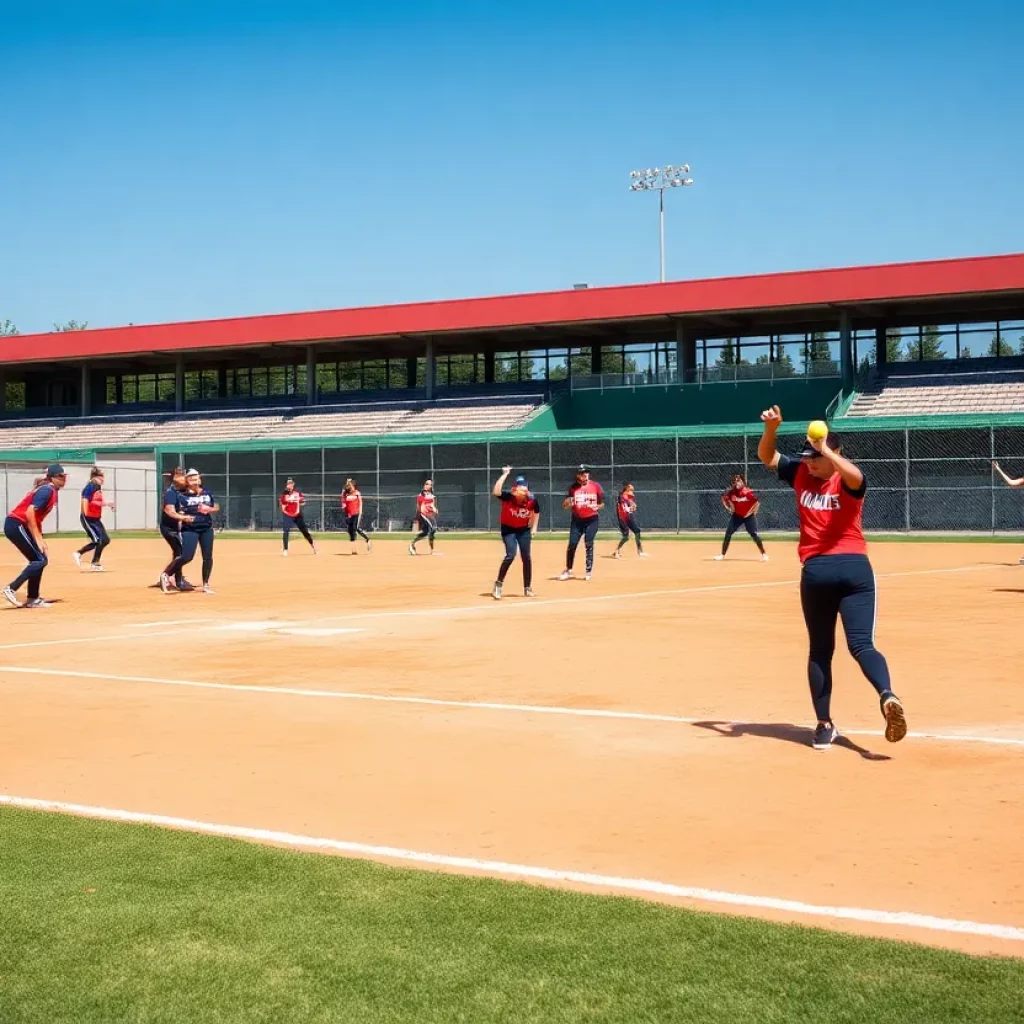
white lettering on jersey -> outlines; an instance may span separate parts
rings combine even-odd
[[[838,494],[816,493],[804,490],[801,494],[799,501],[800,505],[810,510],[817,511],[840,511],[840,499]]]
[[[510,515],[514,518],[524,519],[529,519],[531,512],[529,508],[525,506],[510,505]]]

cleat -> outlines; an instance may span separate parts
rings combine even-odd
[[[761,562],[765,563],[769,561],[769,556],[766,554],[762,554],[760,560]]]
[[[412,556],[416,556],[417,553],[414,545],[410,544],[408,550],[409,554]]]
[[[725,560],[726,555],[722,554],[721,554],[714,556],[713,560],[717,561],[721,561]]]
[[[573,575],[571,570],[566,569],[556,578],[560,581],[566,581],[571,579]]]
[[[282,553],[282,557],[288,557],[288,550],[283,550]]]
[[[215,593],[210,584],[207,583],[202,585],[202,593],[209,595],[214,595]]]
[[[495,600],[501,600],[502,598],[503,585],[502,582],[496,581],[493,586],[492,595]]]
[[[592,577],[592,573],[588,571],[585,575],[585,581],[590,581]]]
[[[902,704],[898,698],[891,692],[882,696],[881,703],[881,710],[886,722],[885,739],[893,743],[898,742],[906,736],[907,726],[904,710]]]
[[[81,570],[82,566],[81,553],[77,551],[72,554],[72,558],[77,568]]]
[[[614,560],[615,559],[621,559],[622,557],[621,553],[617,550],[613,555]]]
[[[366,544],[366,548],[367,554],[371,553],[372,551],[372,541],[367,541]]]
[[[106,572],[105,568],[101,564],[98,563],[91,565],[90,570],[92,572]]]
[[[831,721],[827,722],[819,722],[815,728],[812,743],[812,748],[816,750],[826,750],[830,749],[834,742],[839,736],[839,732]]]
[[[524,597],[529,598],[533,598],[535,595],[534,591],[532,587],[526,587],[524,590]]]
[[[177,589],[182,592],[192,592],[196,591],[197,587],[188,581],[183,579],[180,585],[177,585]]]
[[[52,607],[52,603],[40,597],[36,598],[30,599],[24,605],[25,609],[48,608]]]
[[[8,601],[10,605],[16,608],[22,607],[21,603],[18,599],[14,590],[10,586],[4,588],[2,592],[3,597]]]
[[[159,580],[160,588],[165,594],[170,592],[174,587],[171,579],[166,573],[162,573]]]
[[[647,558],[649,557],[648,553],[641,551],[642,552],[638,552],[638,557],[643,558]]]

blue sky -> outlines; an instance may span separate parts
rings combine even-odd
[[[445,298],[657,279],[657,198],[627,192],[630,169],[688,160],[696,185],[668,196],[668,278],[673,279],[1024,250],[1024,145],[1023,4],[982,0],[972,5],[935,2],[636,4],[591,2],[306,2],[65,2],[0,0],[0,312],[26,333],[72,317],[98,326]]]

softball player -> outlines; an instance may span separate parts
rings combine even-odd
[[[719,561],[725,559],[733,535],[740,527],[744,527],[759,549],[762,561],[767,563],[768,557],[758,532],[756,516],[759,508],[759,502],[753,491],[748,487],[743,474],[734,474],[731,487],[721,498],[722,504],[731,515],[722,544],[721,553],[714,558]]]
[[[641,531],[635,519],[637,508],[634,484],[627,482],[619,495],[617,502],[617,518],[621,537],[613,557],[617,559],[621,558],[621,550],[628,542],[630,531],[634,535],[637,551],[639,557],[647,557],[642,547]]]
[[[993,468],[1010,488],[1018,488],[1024,486],[1024,477],[1015,479],[1008,476],[1001,468],[997,462],[992,463]],[[1020,560],[1020,564],[1024,566],[1024,556]]]
[[[4,597],[13,607],[22,607],[16,593],[27,581],[28,593],[24,608],[48,608],[52,605],[39,596],[41,579],[48,562],[47,547],[42,531],[42,524],[57,503],[58,493],[67,483],[66,471],[58,463],[47,467],[45,476],[35,480],[33,489],[9,512],[4,525],[5,536],[28,561],[22,573],[2,591]]]
[[[501,600],[504,580],[518,552],[522,560],[525,597],[533,597],[532,582],[532,538],[536,535],[540,514],[540,505],[536,498],[529,490],[526,478],[522,476],[517,477],[512,488],[507,490],[503,487],[511,471],[511,467],[506,466],[492,489],[493,496],[501,502],[500,529],[505,551],[493,589],[494,600]]]
[[[421,530],[410,543],[409,550],[410,555],[417,555],[416,544],[423,539],[428,539],[431,554],[434,553],[435,536],[437,531],[437,523],[438,507],[436,497],[433,491],[433,479],[426,479],[422,490],[417,497],[417,509],[413,528]]]
[[[210,582],[213,565],[214,534],[212,516],[221,510],[211,493],[203,486],[198,470],[190,469],[186,475],[186,488],[177,495],[176,503],[172,508],[173,516],[181,525],[181,553],[161,576],[161,588],[165,593],[170,591],[170,578],[178,573],[194,559],[198,548],[202,553],[202,565],[203,593],[213,594]]]
[[[105,502],[102,490],[104,479],[103,471],[95,466],[91,471],[90,481],[82,491],[80,522],[90,542],[71,555],[76,565],[81,570],[82,556],[92,551],[93,555],[91,562],[91,570],[95,572],[104,571],[101,562],[102,554],[111,541],[102,522],[102,513],[104,508],[114,509],[114,502]]]
[[[570,531],[566,557],[566,567],[557,579],[564,581],[571,579],[575,555],[581,539],[584,540],[586,556],[586,581],[591,579],[594,557],[594,544],[599,525],[599,513],[604,507],[604,493],[599,484],[591,481],[588,467],[581,465],[577,471],[574,483],[569,487],[567,496],[563,503],[563,508],[571,509]]]
[[[765,429],[757,451],[762,462],[795,490],[800,524],[798,554],[803,567],[799,591],[809,639],[808,679],[817,721],[812,744],[815,750],[828,750],[839,735],[831,716],[832,666],[837,618],[841,618],[849,649],[879,697],[887,741],[897,742],[906,736],[907,726],[903,705],[892,691],[888,663],[874,645],[877,599],[875,581],[862,528],[862,512],[867,483],[861,470],[842,455],[839,438],[832,434],[818,440],[808,439],[795,458],[779,454],[775,437],[783,418],[778,405],[761,413]]]
[[[160,521],[160,533],[171,548],[172,556],[171,562],[161,575],[157,583],[163,590],[175,589],[188,592],[196,588],[182,576],[180,568],[174,571],[172,576],[167,574],[172,570],[176,560],[181,553],[180,522],[173,512],[176,506],[178,496],[186,487],[185,469],[181,467],[175,467],[169,474],[171,482],[164,492]],[[169,575],[165,585],[163,577]]]
[[[305,496],[296,486],[294,479],[288,478],[279,500],[283,518],[283,557],[288,555],[290,533],[292,529],[297,529],[311,546],[314,554],[318,554],[315,543],[305,522],[302,510],[305,504]]]
[[[369,536],[361,527],[361,519],[363,512],[363,499],[353,480],[349,478],[345,482],[341,498],[342,507],[351,544],[355,545],[357,535],[365,540],[367,553],[372,552],[372,542]],[[351,550],[352,555],[358,554],[354,546]]]

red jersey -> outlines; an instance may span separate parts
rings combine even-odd
[[[305,500],[301,491],[295,490],[283,492],[280,498],[281,507],[284,514],[291,518],[296,518],[301,514],[303,505]]]
[[[436,518],[437,513],[437,506],[436,497],[433,492],[428,492],[422,491],[417,497],[417,515],[430,519]]]
[[[360,515],[362,510],[362,497],[361,493],[357,488],[350,492],[343,492],[341,498],[345,516],[350,517]]]
[[[821,555],[867,554],[867,545],[862,530],[862,511],[866,484],[856,492],[851,492],[844,484],[838,471],[825,481],[812,476],[803,461],[782,456],[779,465],[779,476],[793,487],[796,494],[800,524],[798,555],[802,563],[813,557]]]
[[[35,509],[36,521],[40,526],[57,502],[57,490],[51,483],[43,483],[24,497],[9,513],[10,517],[22,523],[28,523],[27,510],[30,506]]]
[[[581,519],[589,519],[598,516],[598,505],[604,504],[604,493],[600,485],[593,481],[588,481],[585,485],[573,484],[568,491],[568,495],[570,502],[570,509],[573,515]]]
[[[499,498],[501,505],[500,526],[516,529],[529,528],[532,514],[540,514],[540,505],[533,493],[529,493],[525,502],[519,503],[514,497],[511,491],[503,491]]]
[[[732,503],[735,514],[745,518],[750,515],[758,500],[754,492],[747,485],[740,488],[732,488],[725,493],[726,500]]]
[[[85,516],[90,519],[101,519],[104,506],[104,500],[101,488],[91,480],[83,490],[81,496],[87,503]]]
[[[628,521],[629,517],[635,513],[637,509],[637,504],[634,496],[623,494],[618,497],[617,508],[618,518],[624,522]]]

